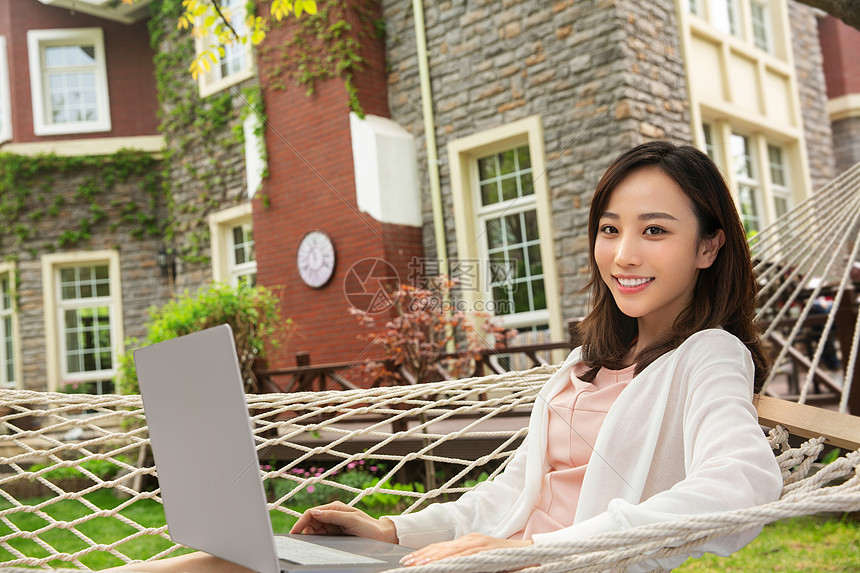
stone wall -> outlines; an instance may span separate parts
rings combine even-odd
[[[80,189],[92,189],[92,180],[104,180],[104,171],[97,166],[50,172],[42,170],[38,176],[22,182],[27,198],[24,210],[33,232],[23,240],[5,234],[2,244],[3,253],[7,256],[15,254],[18,277],[18,311],[22,352],[22,385],[25,389],[46,390],[46,351],[43,278],[41,257],[46,253],[103,250],[118,250],[120,258],[124,333],[126,337],[143,337],[148,307],[165,304],[169,297],[169,284],[156,263],[157,252],[163,243],[160,226],[166,219],[166,204],[158,192],[160,185],[155,175],[160,167],[155,161],[149,174],[134,175],[113,185],[104,185],[102,190],[91,197],[85,195]],[[92,217],[94,203],[104,210],[104,218],[89,225],[89,237],[68,244],[63,237],[80,230],[82,220]],[[55,215],[48,212],[44,205],[61,205]],[[147,223],[141,224],[141,218],[147,218]]]
[[[832,124],[833,140],[841,143],[836,149],[835,156],[836,167],[837,173],[841,173],[854,165],[860,161],[860,117],[852,117],[836,121]]]
[[[586,220],[589,203],[599,177],[611,160],[626,148],[647,139],[665,137],[681,142],[692,141],[686,107],[686,86],[678,39],[675,6],[671,0],[643,3],[632,1],[582,1],[562,0],[551,3],[514,0],[450,1],[425,3],[425,19],[449,257],[457,257],[449,168],[446,147],[450,141],[536,114],[542,118],[551,204],[563,318],[582,315],[587,301],[579,292],[586,280],[584,272],[587,260]],[[429,188],[412,8],[401,0],[383,0],[389,68],[389,102],[393,118],[417,137],[421,188]],[[429,191],[424,193],[424,235],[426,256],[435,256]]]
[[[821,48],[818,33],[818,26],[814,10],[793,0],[788,0],[789,19],[791,26],[793,53],[799,94],[799,101],[807,150],[807,155],[812,191],[819,189],[836,175],[833,145],[833,136],[826,108],[827,97]]]
[[[177,291],[193,290],[212,279],[211,254],[207,215],[248,201],[245,176],[244,143],[241,131],[242,109],[246,107],[250,96],[246,90],[256,88],[257,80],[253,78],[205,98],[200,97],[197,83],[187,69],[194,56],[193,40],[186,30],[177,30],[176,23],[178,2],[175,6],[154,17],[150,24],[150,30],[157,42],[155,59],[162,132],[165,138],[165,175],[169,185],[168,192],[171,197],[167,242],[177,255]]]

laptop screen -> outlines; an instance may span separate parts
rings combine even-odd
[[[232,332],[228,324],[216,327],[136,350],[134,357],[170,535],[175,542],[203,551],[263,573],[275,573],[279,570],[247,405]]]

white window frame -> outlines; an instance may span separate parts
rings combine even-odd
[[[721,167],[731,188],[739,213],[743,216],[740,202],[739,191],[740,185],[750,186],[755,194],[758,208],[758,224],[760,230],[773,223],[778,218],[777,199],[784,199],[788,211],[806,196],[803,190],[796,182],[802,178],[802,170],[799,164],[800,150],[799,144],[764,131],[735,128],[730,122],[723,120],[707,120],[701,124],[710,126],[711,140],[714,151],[713,159]],[[735,171],[734,160],[730,147],[731,135],[743,136],[747,139],[748,151],[751,155],[753,178],[739,177]],[[783,184],[774,181],[770,155],[770,148],[778,149],[781,155],[780,162],[783,179]]]
[[[234,252],[234,247],[232,231],[236,226],[252,227],[252,207],[250,202],[211,214],[208,219],[210,229],[211,253],[213,280],[236,286],[241,276],[256,275],[257,269],[257,263],[256,259],[252,261],[237,265],[233,256]]]
[[[106,132],[111,130],[110,108],[106,67],[106,59],[102,28],[87,28],[36,30],[31,30],[27,32],[34,134],[40,136],[80,133]],[[93,44],[95,54],[95,75],[98,118],[94,121],[86,121],[70,123],[54,123],[49,120],[47,100],[49,92],[45,83],[45,71],[43,65],[43,47],[50,46],[82,45],[80,44]]]
[[[741,37],[743,30],[741,11],[740,0],[709,0],[710,10],[708,15],[710,21],[715,28],[723,33],[738,37]],[[725,7],[725,14],[719,13],[720,17],[725,16],[725,24],[729,29],[724,29],[718,24],[717,19],[718,14],[717,10]]]
[[[124,340],[119,251],[111,250],[49,254],[42,257],[43,298],[44,303],[47,375],[48,391],[61,391],[65,384],[73,381],[88,382],[109,379],[115,379],[118,368],[118,361],[124,350]],[[94,372],[66,373],[65,346],[62,312],[67,306],[61,302],[59,274],[61,268],[92,265],[107,265],[109,274],[110,296],[103,300],[102,306],[109,306],[112,347],[112,369]]]
[[[16,298],[17,267],[13,262],[1,262],[0,267],[0,276],[8,276],[10,307],[7,309],[0,305],[0,370],[0,388],[9,389],[23,389],[20,329]],[[6,363],[12,359],[14,380],[10,381],[7,376]],[[6,337],[11,337],[12,346],[10,358],[5,342]],[[6,318],[10,318],[10,329],[7,333],[5,322]]]
[[[495,153],[528,144],[533,175],[534,197],[538,226],[547,308],[545,310],[499,316],[500,323],[508,327],[527,326],[547,323],[553,340],[566,340],[562,319],[551,212],[547,180],[543,129],[540,116],[532,116],[514,122],[452,141],[448,145],[458,256],[461,261],[477,260],[486,262],[486,241],[478,238],[483,234],[476,207],[479,203],[478,168],[477,159]],[[487,279],[488,270],[479,264],[476,288],[462,288],[460,294],[469,309],[476,311],[488,310],[488,301],[493,301]]]
[[[8,59],[6,41],[5,36],[0,36],[0,143],[12,140],[11,107]]]
[[[771,20],[772,18],[770,4],[769,0],[749,0],[749,26],[750,42],[758,48],[768,53],[772,53],[774,48],[773,43],[773,33]],[[756,20],[753,14],[753,8],[754,4],[762,8],[763,20],[760,24],[762,27],[764,45],[759,44],[756,34]]]
[[[479,243],[478,250],[482,264],[491,264],[499,255],[489,253],[489,245],[487,227],[488,222],[501,225],[502,218],[528,212],[534,212],[537,219],[537,199],[533,188],[531,193],[513,199],[497,201],[488,205],[482,205],[478,166],[478,161],[486,157],[494,157],[500,153],[521,148],[524,145],[515,145],[506,148],[495,150],[474,159],[475,163],[472,198],[474,202],[474,211],[476,219]],[[545,324],[548,320],[548,309],[535,310],[501,315],[497,313],[497,317],[506,326],[517,328],[539,324]],[[492,292],[493,285],[482,268],[480,278],[488,279],[482,283],[484,299],[488,301],[493,300],[498,304]],[[526,277],[514,276],[511,279],[515,290],[522,288],[531,289],[527,281],[521,281]],[[515,174],[529,172],[533,182],[534,172],[532,167],[513,172]],[[533,277],[544,281],[544,289],[548,288],[542,273]],[[522,247],[527,256],[527,244]],[[543,268],[543,255],[540,260]]]
[[[791,179],[790,166],[786,164],[786,159],[787,153],[783,147],[768,141],[766,142],[768,171],[770,179],[770,186],[775,218],[781,215],[777,206],[777,199],[785,200],[786,212],[792,209],[794,203],[791,191]],[[780,157],[779,158],[778,168],[782,175],[783,181],[781,184],[775,181],[774,175],[775,165],[770,154],[772,150],[778,151]]]
[[[746,233],[761,231],[767,225],[768,220],[763,188],[761,159],[756,152],[754,139],[745,133],[733,132],[730,138],[729,151],[732,158],[732,167],[731,172],[734,178],[736,191],[737,191],[741,217],[744,222],[748,219],[755,219]],[[746,156],[749,160],[749,174],[742,174],[738,172],[735,155],[731,147],[731,141],[735,138],[743,138]],[[743,200],[741,187],[749,189],[754,214],[744,214],[742,206]]]
[[[210,70],[201,72],[198,76],[198,86],[199,96],[203,98],[214,94],[255,76],[253,52],[250,44],[235,44],[228,49],[234,50],[242,49],[244,53],[244,68],[226,76],[222,76],[220,54],[216,55],[218,61],[210,66]],[[211,31],[207,34],[197,36],[195,40],[195,48],[197,56],[217,45],[214,35]],[[247,6],[246,0],[233,0],[243,8]],[[244,18],[247,14],[243,12],[240,28],[244,29]],[[235,27],[235,16],[231,15],[231,24]],[[202,26],[203,16],[199,20],[199,25]],[[215,15],[211,8],[208,14]]]

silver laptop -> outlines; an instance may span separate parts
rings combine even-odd
[[[236,563],[261,573],[287,573],[295,571],[368,572],[382,571],[399,566],[398,560],[410,549],[383,542],[348,536],[274,535],[268,513],[255,444],[232,332],[228,324],[135,350],[134,357],[170,536],[173,541]]]

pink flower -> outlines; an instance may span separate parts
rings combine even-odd
[[[312,493],[315,491],[315,487],[312,485],[311,485],[307,487],[307,491],[308,493]]]

